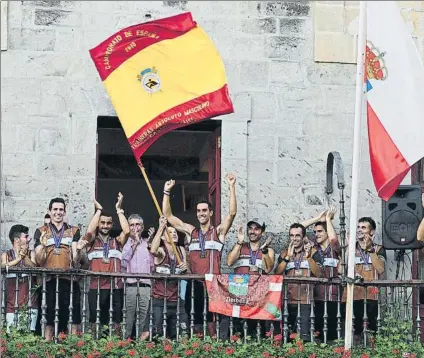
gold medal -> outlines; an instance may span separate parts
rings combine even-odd
[[[297,269],[294,271],[294,275],[297,277],[303,277],[303,273],[302,269]]]

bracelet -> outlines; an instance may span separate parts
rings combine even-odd
[[[288,259],[287,257],[288,256],[284,257],[284,261],[287,263],[291,262],[290,261],[289,257]]]
[[[119,209],[118,211],[117,209],[117,214],[124,214],[124,210],[123,209]]]
[[[170,196],[170,192],[169,191],[165,191],[164,189],[163,193],[168,196]]]

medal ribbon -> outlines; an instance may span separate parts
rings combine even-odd
[[[250,264],[252,265],[256,265],[256,260],[258,256],[259,252],[259,250],[253,251],[252,250],[250,245],[249,244],[250,258]]]
[[[207,237],[206,233],[204,234],[203,234],[200,228],[199,230],[199,243],[201,250],[201,256],[204,257],[205,257],[205,242]]]
[[[107,259],[108,257],[110,245],[109,244],[109,237],[108,237],[106,242],[104,243],[103,244],[103,257]]]
[[[369,254],[368,254],[360,247],[359,249],[361,257],[364,263],[364,265],[368,265],[369,263]]]
[[[61,241],[63,237],[65,229],[65,228],[64,224],[59,232],[57,232],[55,227],[51,224],[50,225],[50,230],[52,234],[54,239],[54,243],[55,249],[59,249],[60,247]]]
[[[331,248],[329,244],[325,250],[322,250],[322,248],[318,243],[317,247],[318,245],[318,250],[322,257],[327,257],[328,253],[329,253]]]
[[[298,260],[294,260],[295,269],[298,270],[300,269],[301,263],[303,260],[304,253],[302,252]]]

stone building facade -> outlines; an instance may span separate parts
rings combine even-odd
[[[263,216],[271,232],[285,232],[290,223],[314,215],[331,203],[338,203],[337,192],[330,196],[325,195],[326,157],[331,150],[340,152],[345,168],[347,202],[346,209],[348,215],[355,94],[355,63],[358,2],[348,1],[288,2],[248,1],[67,1],[51,0],[2,2],[2,33],[1,72],[1,217],[3,238],[13,223],[26,222],[34,229],[41,221],[50,197],[65,196],[70,199],[68,216],[71,222],[86,225],[91,214],[95,185],[96,118],[100,115],[116,115],[87,52],[119,29],[138,23],[189,11],[214,41],[225,63],[235,113],[222,118],[222,173],[233,170],[238,174],[239,224],[256,215]],[[367,134],[363,124],[359,215],[372,215],[381,224],[381,202],[374,189],[367,150]],[[424,58],[424,1],[403,1],[398,3],[419,50]],[[222,212],[228,206],[227,189],[222,184]]]

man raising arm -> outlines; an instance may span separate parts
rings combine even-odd
[[[188,256],[192,273],[202,275],[210,273],[216,274],[220,274],[222,248],[227,234],[233,222],[237,212],[237,206],[235,188],[236,178],[234,174],[227,174],[226,179],[229,186],[230,196],[230,212],[221,224],[216,228],[212,225],[213,207],[211,203],[207,201],[200,201],[197,205],[196,209],[197,211],[198,227],[185,223],[181,220],[173,215],[170,206],[170,193],[175,184],[174,180],[166,181],[164,188],[163,206],[162,210],[169,223],[177,230],[183,232],[190,237],[188,244],[189,246],[189,254]],[[204,293],[203,282],[195,282],[195,298],[195,324],[201,327],[202,324],[203,312]],[[207,317],[210,335],[214,334],[214,326],[212,314],[208,313]],[[220,334],[224,339],[228,333],[225,328],[225,323],[229,322],[226,318],[222,318]],[[189,281],[186,292],[188,296],[190,295],[192,281]],[[191,303],[191,298],[187,297],[186,302],[189,306]],[[191,307],[186,307],[190,313]]]

